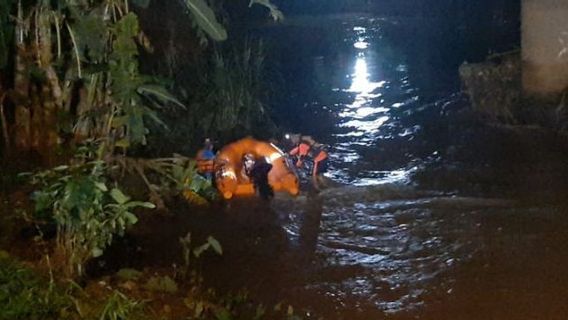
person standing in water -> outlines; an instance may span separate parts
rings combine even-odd
[[[268,200],[274,197],[274,192],[272,187],[269,183],[268,179],[268,175],[273,166],[272,164],[268,163],[264,157],[257,158],[252,154],[248,153],[243,156],[243,165],[245,172],[252,182],[254,186],[255,190],[262,199]]]
[[[296,135],[287,135],[286,138],[292,142],[294,146],[288,153],[291,156],[296,157],[296,168],[302,168],[304,162],[308,157],[313,159],[313,167],[311,171],[311,174],[314,187],[319,190],[324,185],[323,174],[328,170],[328,160],[329,156],[324,145],[316,142],[314,139],[309,136],[302,136],[298,134]]]

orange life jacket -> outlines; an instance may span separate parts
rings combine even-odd
[[[303,157],[308,155],[311,147],[306,143],[303,142],[301,143],[290,151],[289,154],[293,156],[296,155],[300,156],[298,157]]]
[[[306,143],[306,142],[302,142],[288,153],[293,156],[297,154],[298,158],[296,164],[299,169],[302,165],[304,157],[312,157],[314,162],[314,168],[313,166],[314,174],[317,171],[318,163],[328,158],[328,153],[324,149],[322,145],[317,144],[313,146]]]

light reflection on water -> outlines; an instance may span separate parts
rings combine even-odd
[[[415,173],[418,168],[414,167],[409,169],[402,169],[386,171],[375,171],[367,174],[371,177],[365,178],[361,178],[354,182],[354,185],[361,186],[367,186],[384,184],[391,183],[395,183],[408,182],[411,175],[414,171]],[[373,177],[374,174],[377,177]]]
[[[405,181],[409,173],[363,170],[359,167],[367,161],[360,154],[360,148],[372,147],[381,139],[385,137],[384,127],[392,121],[391,109],[396,109],[416,101],[417,97],[408,97],[404,91],[412,89],[407,76],[407,66],[403,63],[397,63],[391,67],[396,73],[396,83],[392,83],[391,78],[386,77],[378,62],[380,60],[385,60],[381,56],[381,46],[374,43],[370,45],[371,32],[379,31],[361,26],[355,26],[349,30],[353,33],[353,37],[344,39],[350,41],[355,49],[352,68],[348,77],[351,81],[346,89],[334,88],[333,92],[345,92],[351,99],[351,103],[335,104],[338,117],[337,127],[342,130],[335,134],[334,148],[332,158],[337,160],[333,170],[326,175],[329,177],[344,182],[359,185],[371,185],[397,181]],[[417,131],[414,128],[404,131],[403,136],[411,135]],[[392,94],[392,90],[397,90],[400,86],[402,95]],[[385,104],[386,94],[390,101]],[[400,101],[392,101],[393,96]],[[354,177],[353,172],[359,173]]]
[[[367,97],[377,89],[385,85],[386,81],[375,82],[369,81],[369,74],[368,70],[367,61],[364,56],[359,56],[361,57],[357,57],[354,68],[353,78],[351,86],[348,90],[350,92],[354,92],[358,93],[356,100],[361,97]]]
[[[355,42],[353,46],[358,49],[367,49],[369,45],[369,44],[362,39],[358,40],[360,41]]]
[[[379,118],[371,121],[359,120],[351,120],[345,123],[340,124],[340,126],[345,127],[353,127],[357,130],[370,132],[378,128],[383,124],[389,120],[389,116],[383,116]]]
[[[346,111],[340,113],[339,116],[345,118],[350,117],[363,118],[377,113],[382,112],[388,111],[388,109],[384,108],[360,107],[353,111],[352,110]]]
[[[456,257],[456,249],[439,237],[438,222],[430,223],[431,213],[429,208],[415,208],[421,204],[412,200],[412,194],[397,188],[408,181],[411,174],[416,171],[416,167],[402,168],[394,170],[378,170],[369,165],[364,169],[360,166],[366,162],[361,151],[368,148],[377,148],[373,144],[381,143],[381,139],[394,133],[387,131],[394,125],[391,112],[418,101],[407,75],[408,67],[403,63],[395,63],[390,71],[396,78],[387,77],[379,60],[385,60],[381,56],[380,46],[370,46],[367,27],[354,26],[352,44],[355,49],[349,87],[342,90],[338,88],[332,91],[350,93],[351,103],[338,104],[338,118],[337,127],[342,130],[334,135],[336,141],[331,157],[335,163],[341,163],[344,167],[337,167],[327,175],[333,179],[348,183],[355,188],[352,195],[348,189],[341,189],[337,195],[331,191],[323,197],[333,201],[324,201],[321,231],[319,235],[319,251],[327,253],[328,259],[327,263],[330,268],[351,267],[362,267],[367,270],[339,281],[330,281],[313,284],[312,289],[334,298],[338,304],[344,303],[343,296],[356,296],[375,305],[379,309],[387,313],[419,307],[423,302],[421,297],[429,281],[450,267],[443,262]],[[390,208],[378,208],[375,204],[386,203],[397,206],[397,199],[389,199],[395,193],[401,192],[408,198],[400,203],[400,210]],[[408,138],[421,129],[418,125],[393,134]],[[407,208],[410,201],[412,209]]]
[[[449,197],[439,197],[432,193],[423,193],[398,184],[384,184],[379,186],[352,186],[329,189],[322,192],[321,225],[319,229],[317,249],[325,260],[323,267],[305,289],[327,297],[343,308],[359,308],[362,304],[388,314],[419,309],[425,304],[424,297],[434,290],[450,291],[454,280],[446,275],[469,258],[476,250],[463,239],[475,239],[479,224],[475,223],[475,217],[463,213],[499,205],[505,209],[510,203],[489,202],[484,199]],[[292,238],[297,238],[301,232],[298,225],[289,225],[288,235]],[[288,212],[293,205],[286,202],[285,208]],[[405,171],[401,170],[392,174],[404,175]]]

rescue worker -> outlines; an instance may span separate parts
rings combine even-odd
[[[274,192],[272,187],[269,183],[268,179],[268,175],[273,166],[272,164],[268,163],[264,157],[257,158],[252,154],[248,153],[243,156],[243,166],[246,174],[250,179],[253,183],[255,190],[263,200],[268,200],[274,197]]]
[[[324,145],[317,143],[314,139],[309,136],[293,135],[287,136],[296,146],[288,152],[288,154],[297,158],[296,167],[301,168],[305,159],[309,157],[313,159],[313,166],[311,174],[313,183],[316,189],[320,189],[323,183],[323,174],[328,170],[328,154]]]
[[[209,138],[204,139],[204,145],[202,149],[199,150],[196,156],[197,167],[197,171],[208,180],[211,181],[213,177],[214,169],[214,165],[215,155],[213,151],[213,144]]]

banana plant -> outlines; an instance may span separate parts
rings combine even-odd
[[[64,165],[30,175],[30,182],[39,189],[33,193],[33,199],[35,203],[35,217],[41,221],[54,222],[57,227],[56,253],[61,259],[63,271],[70,277],[83,274],[84,264],[90,259],[101,255],[106,247],[110,245],[116,236],[122,236],[127,228],[136,223],[138,219],[132,212],[135,208],[140,207],[152,209],[156,206],[150,202],[134,201],[116,187],[109,188],[106,173],[109,168],[103,161],[91,161],[72,165]]]
[[[198,29],[208,35],[212,39],[216,41],[223,41],[227,39],[227,32],[223,25],[217,20],[214,10],[211,7],[205,0],[184,0],[183,2],[185,5]],[[279,21],[284,19],[283,13],[269,0],[252,0],[248,3],[250,7],[256,4],[266,7],[269,11],[270,15],[274,21]],[[136,0],[135,3],[140,6],[145,7],[149,6],[150,0]]]

